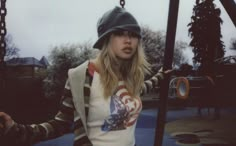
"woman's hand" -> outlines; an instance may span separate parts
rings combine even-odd
[[[163,74],[168,74],[168,75],[172,73],[174,70],[167,70],[163,72],[165,73]]]
[[[164,72],[162,67],[161,67],[158,72],[163,73],[165,75],[169,75],[173,72],[175,71],[172,69],[166,70]]]
[[[4,133],[14,125],[14,122],[11,117],[7,114],[3,112],[0,112],[0,135]]]

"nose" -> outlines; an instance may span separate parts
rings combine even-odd
[[[126,42],[130,43],[131,41],[131,35],[129,33],[125,33],[124,36]]]

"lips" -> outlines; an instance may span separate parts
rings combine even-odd
[[[132,48],[128,47],[125,48],[121,50],[126,53],[131,53],[132,52]]]

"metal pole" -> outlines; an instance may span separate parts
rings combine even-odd
[[[163,70],[167,70],[172,68],[173,55],[174,49],[175,39],[177,22],[178,14],[179,0],[169,0],[169,12],[168,17],[167,32],[165,45],[164,60],[163,66]],[[155,141],[154,145],[157,146],[161,146],[163,141],[164,131],[166,117],[167,105],[168,94],[169,86],[169,77],[166,77],[162,83],[160,89],[160,105],[157,116],[156,130],[155,133]]]
[[[5,90],[3,89],[5,85],[5,75],[6,65],[4,59],[4,57],[6,53],[6,46],[5,37],[7,32],[6,27],[5,18],[7,13],[6,4],[6,0],[1,0],[0,11],[0,92],[1,90],[0,95],[0,109],[1,111],[1,107],[3,104],[3,99],[5,96]]]
[[[220,1],[224,7],[226,11],[231,19],[235,26],[236,28],[236,4],[234,0],[220,0]]]
[[[1,0],[0,11],[0,19],[1,17],[0,22],[0,67],[2,67],[4,63],[4,58],[6,51],[6,46],[5,37],[7,32],[6,27],[5,19],[7,12],[6,5],[5,7],[6,3],[6,0]]]

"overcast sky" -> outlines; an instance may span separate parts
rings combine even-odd
[[[6,6],[8,11],[6,18],[7,32],[13,36],[13,41],[20,50],[20,57],[33,57],[40,59],[43,55],[48,56],[49,51],[52,46],[70,43],[82,43],[88,41],[94,43],[97,38],[96,27],[97,21],[104,12],[117,6],[119,6],[119,0],[7,0]],[[169,0],[126,0],[125,8],[135,16],[140,24],[149,26],[154,30],[158,30],[166,32]],[[189,43],[190,39],[188,36],[188,30],[187,25],[190,21],[190,18],[192,14],[192,10],[195,0],[180,0],[179,14],[178,21],[176,40],[181,40]],[[222,28],[223,41],[228,49],[231,38],[236,38],[236,31],[235,27],[220,3],[219,0],[215,0],[216,5],[221,8],[222,12],[221,17],[224,21]],[[236,55],[236,53],[231,51],[227,51],[226,55]],[[191,52],[190,48],[187,54]]]

